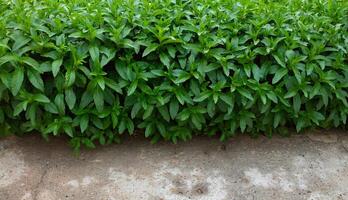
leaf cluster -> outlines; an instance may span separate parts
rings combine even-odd
[[[282,132],[284,127],[295,126],[297,131],[312,127],[345,127],[348,109],[348,2],[343,0],[325,0],[321,1],[301,0],[247,0],[238,1],[224,0],[88,0],[15,0],[17,1],[0,1],[0,134],[14,133],[39,132],[44,136],[65,134],[71,137],[71,144],[77,149],[82,145],[94,148],[95,141],[105,144],[119,141],[120,134],[125,132],[132,134],[138,128],[154,142],[162,138],[173,142],[189,139],[195,134],[219,135],[222,141],[239,132],[247,132],[252,134]]]

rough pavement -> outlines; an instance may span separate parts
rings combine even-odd
[[[95,199],[100,200],[204,200],[262,200],[289,199],[293,200],[348,199],[348,132],[330,130],[328,131],[313,131],[304,135],[292,135],[289,139],[275,136],[271,139],[264,137],[254,139],[247,136],[238,136],[225,143],[220,143],[217,138],[196,137],[191,141],[175,145],[163,142],[153,145],[147,140],[137,137],[128,138],[123,144],[101,147],[94,150],[83,150],[78,158],[67,145],[65,139],[53,139],[48,143],[38,136],[12,137],[0,140],[0,200],[68,200],[72,199],[83,200]]]

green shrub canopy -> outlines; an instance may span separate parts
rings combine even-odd
[[[118,141],[120,134],[126,132],[132,134],[137,128],[154,142],[162,138],[175,142],[189,139],[195,134],[219,135],[223,141],[238,132],[271,134],[284,128],[294,126],[299,131],[311,127],[345,127],[348,110],[348,5],[347,1],[331,0],[314,1],[310,0],[148,0],[15,0],[0,2],[0,134],[12,133],[39,132],[46,136],[50,135],[67,134],[76,149],[82,144],[93,148],[95,140],[102,144]]]

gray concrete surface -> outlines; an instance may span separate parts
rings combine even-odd
[[[91,199],[104,200],[223,200],[259,200],[273,200],[284,199],[299,200],[303,199],[310,200],[348,199],[348,132],[331,130],[329,131],[313,131],[305,135],[294,135],[289,138],[284,138],[276,136],[271,139],[261,137],[254,139],[247,136],[238,136],[227,142],[221,143],[216,138],[196,137],[192,141],[175,145],[163,142],[153,145],[146,140],[138,137],[130,138],[122,144],[103,147],[93,150],[84,150],[79,157],[76,157],[63,139],[54,139],[47,143],[38,136],[26,136],[22,138],[12,137],[0,140],[0,200],[43,200],[68,199],[87,200]]]

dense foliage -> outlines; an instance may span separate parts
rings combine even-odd
[[[93,147],[95,140],[102,144],[118,141],[120,134],[126,132],[132,134],[137,128],[154,141],[163,138],[174,142],[189,139],[195,134],[219,135],[223,141],[237,132],[270,134],[285,127],[295,126],[298,132],[309,127],[345,127],[348,110],[348,2],[343,0],[191,0],[2,0],[0,6],[0,134],[14,133],[41,132],[44,136],[66,134],[71,137],[71,142],[76,149],[82,144]]]

